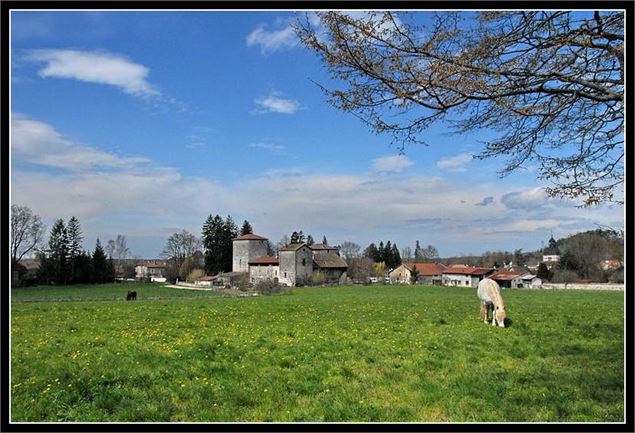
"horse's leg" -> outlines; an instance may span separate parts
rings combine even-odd
[[[491,321],[492,326],[496,326],[496,317],[495,308],[494,304],[491,305],[492,315],[492,323]]]
[[[481,303],[480,308],[480,316],[484,323],[488,323],[487,314],[487,308],[485,304],[483,303]]]

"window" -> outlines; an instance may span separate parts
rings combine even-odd
[[[306,266],[306,260],[304,257],[302,260],[302,266]]]
[[[287,273],[285,270],[284,275],[285,279],[287,277]]]

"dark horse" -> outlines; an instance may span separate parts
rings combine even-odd
[[[128,301],[132,300],[136,300],[137,299],[137,295],[136,291],[128,291],[128,293],[126,297],[127,302]]]

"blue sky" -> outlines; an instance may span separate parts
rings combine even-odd
[[[284,235],[300,229],[320,240],[325,234],[332,245],[351,239],[364,247],[369,243],[390,240],[400,247],[414,246],[415,240],[436,246],[442,256],[491,250],[536,249],[552,232],[557,238],[599,225],[623,226],[623,208],[615,205],[578,210],[573,203],[546,197],[531,165],[501,180],[496,174],[503,161],[472,159],[487,131],[465,136],[450,135],[447,124],[435,124],[424,136],[430,146],[410,145],[401,156],[387,137],[373,134],[355,117],[332,108],[314,82],[334,86],[316,56],[300,46],[289,26],[292,12],[13,12],[11,16],[11,169],[11,203],[28,206],[50,226],[55,218],[79,217],[85,236],[85,248],[92,249],[97,236],[104,242],[123,233],[134,256],[158,257],[169,234],[184,228],[198,235],[208,214],[232,215],[238,223],[248,218],[256,232],[276,242]]]

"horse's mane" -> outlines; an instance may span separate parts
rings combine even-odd
[[[500,294],[500,289],[499,289],[494,285],[489,284],[490,294],[490,295],[494,304],[500,307],[504,307],[504,303],[501,295]]]

